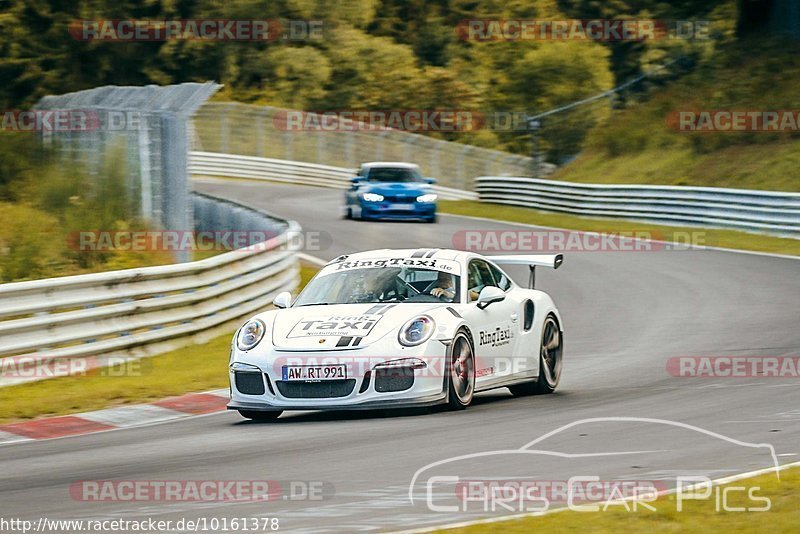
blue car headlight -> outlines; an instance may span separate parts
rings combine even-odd
[[[430,193],[432,194],[424,194],[416,198],[417,202],[424,203],[431,203],[436,201],[437,200],[437,196],[438,195]]]
[[[367,202],[379,202],[384,200],[384,196],[379,194],[373,193],[363,193],[362,195],[362,199]]]

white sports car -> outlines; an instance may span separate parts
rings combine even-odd
[[[359,409],[402,407],[447,404],[454,409],[463,409],[471,403],[475,392],[507,386],[515,396],[551,392],[558,386],[562,362],[563,321],[549,294],[533,288],[536,266],[559,267],[563,260],[561,254],[484,257],[473,253],[444,249],[394,250],[385,249],[340,256],[326,265],[308,284],[292,304],[289,292],[278,295],[274,301],[276,308],[252,317],[234,334],[230,357],[231,408],[250,420],[272,420],[285,410]],[[519,287],[497,264],[527,264],[530,268],[530,289]]]

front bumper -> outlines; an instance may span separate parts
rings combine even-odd
[[[264,355],[236,353],[233,358],[237,365],[229,370],[231,397],[228,409],[256,411],[301,410],[359,410],[431,406],[447,401],[447,345],[433,339],[418,347],[404,348],[389,356],[371,357],[366,352],[384,354],[388,351],[374,351],[372,346],[361,350],[307,352],[270,350]],[[283,380],[283,366],[287,363],[291,365],[317,365],[331,363],[347,365],[347,373],[345,379],[313,381]],[[381,365],[384,361],[420,359],[426,362],[425,368],[397,367],[388,368]]]
[[[304,410],[364,410],[425,407],[439,405],[445,403],[447,399],[446,389],[442,393],[425,398],[385,400],[368,401],[356,404],[341,404],[329,403],[316,405],[284,406],[273,405],[263,402],[231,401],[226,408],[230,410],[265,411]]]
[[[361,218],[402,220],[419,219],[428,219],[433,217],[436,213],[436,203],[425,203],[417,202],[409,205],[395,204],[387,202],[365,202],[361,201]]]

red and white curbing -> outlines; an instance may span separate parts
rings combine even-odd
[[[229,391],[224,389],[200,393],[193,393],[165,399],[149,404],[124,406],[64,416],[57,416],[10,424],[0,425],[0,445],[24,441],[49,439],[86,434],[163,422],[199,415],[224,411],[229,400]]]

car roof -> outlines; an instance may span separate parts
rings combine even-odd
[[[419,166],[417,164],[404,162],[394,162],[378,161],[376,162],[366,162],[361,164],[361,168],[374,168],[381,167],[394,168],[398,168],[419,169]]]

